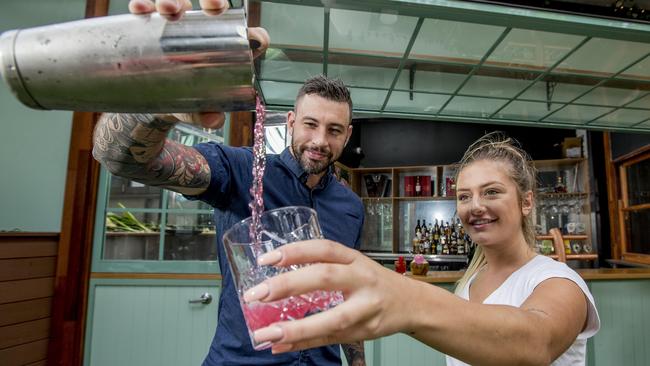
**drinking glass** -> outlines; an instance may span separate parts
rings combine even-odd
[[[319,291],[291,297],[268,303],[255,302],[246,304],[243,300],[243,294],[251,288],[278,274],[299,269],[304,265],[293,265],[286,267],[264,266],[257,263],[258,257],[285,244],[298,241],[322,238],[321,230],[316,213],[313,209],[306,207],[290,206],[263,212],[260,221],[261,241],[255,244],[251,239],[250,230],[252,221],[250,217],[237,223],[224,233],[223,240],[229,264],[253,348],[257,351],[271,347],[271,342],[256,343],[253,336],[254,331],[280,321],[301,319],[309,315],[323,311],[343,301],[342,292]]]

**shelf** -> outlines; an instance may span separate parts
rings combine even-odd
[[[392,200],[392,197],[359,197],[363,200],[361,201],[388,201]]]
[[[566,256],[566,260],[596,260],[598,259],[598,255],[596,254],[567,254]],[[557,260],[558,259],[558,255],[546,255],[549,257]]]
[[[425,197],[419,196],[415,196],[417,197],[395,197],[396,200],[401,201],[455,201],[457,197],[453,196],[446,197],[438,196]]]
[[[566,159],[561,159],[539,160],[535,160],[534,163],[535,167],[540,168],[542,167],[547,168],[552,168],[568,166],[572,166],[587,160],[586,158],[564,158]]]
[[[559,199],[566,198],[570,199],[571,198],[584,198],[588,197],[588,194],[583,192],[563,193],[556,193],[552,192],[554,193],[540,193],[539,192],[538,197],[543,198],[555,198]]]
[[[587,240],[589,236],[585,235],[563,235],[562,238],[568,240]],[[551,235],[536,235],[535,239],[538,240],[553,240],[553,236]]]
[[[397,260],[400,256],[407,260],[412,260],[414,255],[410,253],[397,253],[375,252],[363,252],[366,256],[372,259],[377,260]],[[464,255],[422,255],[428,262],[452,262],[467,263],[468,257]]]
[[[156,236],[160,235],[160,231],[150,232],[119,232],[107,231],[105,236]]]
[[[115,236],[113,237],[122,236],[160,236],[160,231],[150,232],[117,232],[107,231],[105,236]],[[166,232],[165,235],[177,235],[181,236],[190,234],[195,235],[199,235],[212,236],[216,235],[216,231],[206,232],[200,232],[194,233],[190,231],[185,232],[181,231],[176,232]]]

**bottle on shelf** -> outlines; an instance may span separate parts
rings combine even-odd
[[[467,249],[467,245],[466,238],[467,236],[461,223],[459,219],[457,219],[458,241],[458,255],[466,255],[468,251]]]
[[[417,196],[421,196],[422,191],[422,187],[420,181],[420,177],[418,176],[416,176],[415,191],[415,195]]]
[[[422,228],[421,223],[419,218],[416,225],[413,241],[413,253],[416,254],[420,254],[422,249],[421,247],[422,243]]]
[[[566,186],[563,182],[562,176],[558,174],[557,179],[554,189],[555,193],[566,193],[567,191]]]

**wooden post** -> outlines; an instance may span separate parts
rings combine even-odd
[[[608,206],[610,221],[611,258],[616,260],[620,260],[622,251],[621,250],[620,229],[621,231],[618,214],[618,194],[619,190],[616,167],[612,157],[610,132],[603,132],[604,152],[604,159],[606,171]]]
[[[83,347],[88,288],[94,230],[94,222],[100,165],[92,158],[92,137],[95,124],[99,117],[98,113],[84,112],[74,112],[72,124],[60,238],[55,276],[50,339],[48,346],[48,365],[80,366],[83,362]],[[107,15],[110,0],[87,0],[85,18]]]

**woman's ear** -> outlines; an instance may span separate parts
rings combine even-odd
[[[522,216],[526,216],[530,215],[533,209],[533,193],[532,191],[528,191],[526,192],[525,192],[522,198]]]

